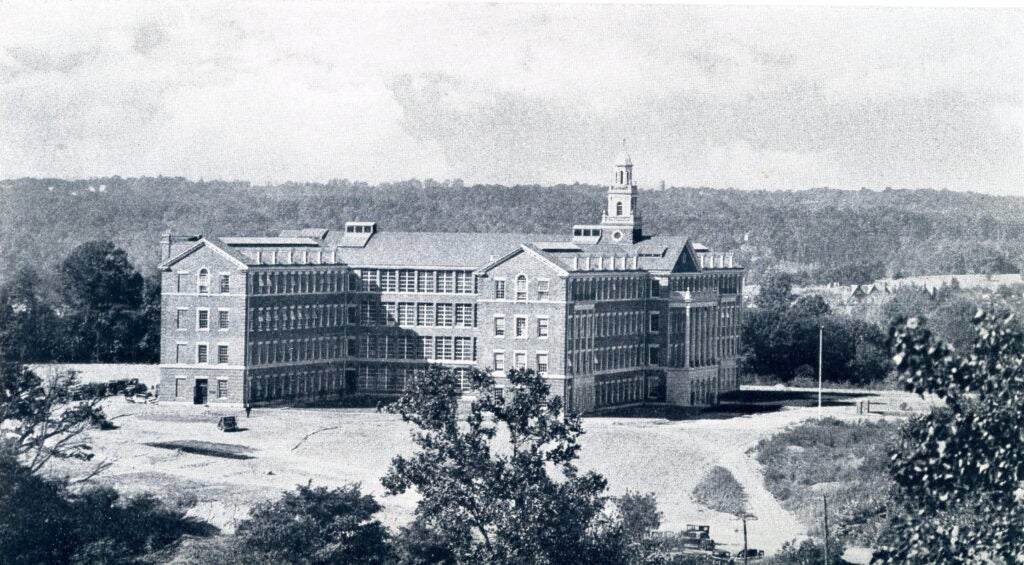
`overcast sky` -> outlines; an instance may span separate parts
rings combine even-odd
[[[747,8],[619,5],[353,4],[316,3],[78,4],[0,4],[0,178],[166,175],[263,181],[348,179],[375,182],[414,177],[500,183],[611,182],[610,163],[626,137],[639,183],[743,188],[872,187],[929,187],[1024,195],[1024,11],[925,9]]]

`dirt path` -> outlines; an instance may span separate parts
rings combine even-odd
[[[745,449],[725,452],[717,463],[729,470],[747,492],[749,513],[757,519],[748,521],[748,542],[750,547],[763,549],[768,553],[775,553],[785,541],[805,537],[806,530],[793,514],[783,508],[779,502],[765,487],[763,469],[752,454]],[[746,447],[753,448],[757,442],[752,442]]]

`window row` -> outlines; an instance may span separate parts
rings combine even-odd
[[[723,274],[715,273],[673,275],[668,283],[671,291],[696,291],[696,292],[717,290],[720,294],[737,294],[742,290],[743,280],[742,274],[736,273]]]
[[[514,316],[513,321],[513,336],[516,338],[526,338],[530,337],[529,330],[528,316]],[[538,338],[545,339],[549,337],[550,333],[550,319],[546,316],[538,316],[536,320],[535,332]],[[506,316],[497,314],[494,318],[494,337],[506,337],[507,331]]]
[[[547,373],[549,369],[549,354],[546,352],[537,352],[533,358],[535,363],[528,366],[528,352],[524,351],[512,351],[509,358],[504,350],[495,350],[493,353],[493,360],[492,369],[496,371],[504,371],[514,369],[532,369],[543,375]]]
[[[572,279],[570,283],[570,299],[591,301],[598,300],[641,299],[649,297],[657,282],[646,277],[638,276],[606,276],[602,277],[589,277]]]
[[[335,369],[321,369],[323,370],[305,371],[291,373],[254,375],[250,377],[249,386],[250,398],[254,401],[261,401],[298,398],[313,399],[324,395],[342,393],[345,388],[345,381],[342,373]]]
[[[319,337],[300,339],[257,341],[250,343],[250,360],[252,365],[258,365],[327,360],[338,359],[346,355],[344,342],[340,337]]]
[[[224,294],[230,293],[231,287],[231,278],[230,273],[220,273],[214,280],[209,269],[203,268],[198,271],[194,280],[191,274],[187,271],[176,272],[175,291],[179,293],[188,293],[194,291],[199,294],[211,294],[211,284],[215,282],[217,292]]]
[[[618,312],[594,312],[571,314],[569,318],[567,331],[569,339],[586,340],[592,338],[628,336],[634,336],[645,332],[658,333],[661,328],[660,315],[656,312],[632,311],[622,311]]]
[[[360,390],[366,391],[399,393],[406,389],[422,368],[416,367],[380,365],[365,365],[358,368],[358,386]],[[460,391],[464,393],[470,389],[472,385],[469,370],[464,368],[457,368],[453,371],[460,385]]]
[[[314,304],[310,305],[272,306],[250,309],[250,324],[251,330],[257,332],[325,328],[335,328],[345,325],[345,317],[347,306],[340,304]]]
[[[475,277],[471,271],[460,271],[448,270],[442,271],[406,269],[359,269],[355,271],[358,278],[358,288],[353,289],[371,292],[403,292],[472,294],[476,292],[475,285]]]
[[[574,349],[569,351],[567,365],[567,373],[571,375],[588,374],[598,372],[642,367],[646,365],[656,365],[660,363],[659,354],[660,349],[658,345],[628,344],[617,346],[602,347],[590,349]]]
[[[310,270],[286,272],[282,271],[270,272],[257,272],[253,274],[253,284],[252,293],[257,295],[274,294],[295,294],[340,292],[346,290],[346,280],[349,276],[349,272],[335,268],[330,270]]]
[[[207,308],[198,308],[196,311],[194,327],[199,330],[207,330],[211,329],[211,323],[210,310]],[[176,312],[175,327],[179,330],[184,330],[192,327],[191,316],[188,308],[177,308]],[[216,327],[221,330],[225,330],[230,329],[230,309],[217,309]]]
[[[528,278],[525,274],[518,274],[513,282],[512,293],[508,292],[505,278],[496,278],[494,281],[494,298],[500,300],[509,299],[513,299],[517,301],[525,301],[531,299],[530,290],[530,282]],[[548,300],[550,297],[550,282],[548,279],[538,278],[535,282],[535,292],[532,298],[536,300]]]
[[[359,322],[364,325],[381,325],[411,327],[476,327],[476,317],[477,311],[476,304],[468,303],[453,304],[449,303],[441,303],[383,302],[378,304],[362,303],[359,309]]]
[[[209,345],[204,343],[196,344],[194,348],[188,343],[177,343],[175,353],[175,363],[180,364],[206,364],[211,363]],[[216,355],[211,362],[221,364],[230,364],[229,346],[224,344],[217,344],[215,351]]]

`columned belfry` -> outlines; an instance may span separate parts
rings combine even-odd
[[[626,150],[624,139],[623,144],[623,150],[616,159],[613,184],[609,187],[607,195],[607,208],[602,217],[601,225],[607,242],[633,244],[642,239],[642,225],[641,216],[637,206],[637,186],[633,180],[632,171],[633,165],[630,157]]]

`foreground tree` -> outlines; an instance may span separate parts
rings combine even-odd
[[[459,418],[459,381],[449,369],[432,367],[414,380],[410,388],[391,408],[416,427],[412,438],[420,450],[412,456],[396,456],[382,482],[392,495],[415,489],[422,497],[415,513],[420,540],[429,539],[422,547],[445,546],[453,562],[512,563],[627,563],[621,525],[604,513],[606,480],[593,472],[581,473],[574,464],[579,452],[578,438],[583,432],[579,417],[564,414],[561,397],[551,396],[543,377],[531,371],[510,370],[504,394],[496,394],[493,378],[484,371],[471,372],[474,398],[463,422]]]
[[[372,516],[383,509],[372,496],[363,494],[357,484],[331,490],[325,488],[299,485],[295,491],[286,493],[281,499],[256,506],[248,519],[242,522],[237,529],[233,557],[245,563],[261,564],[266,563],[305,564],[314,565],[340,563],[384,563],[388,558],[387,532],[382,524]]]
[[[892,524],[887,548],[876,556],[877,561],[889,563],[960,563],[973,562],[1024,563],[1024,435],[1024,339],[1010,316],[996,317],[980,312],[974,317],[975,339],[970,353],[959,353],[950,346],[936,340],[917,318],[894,327],[893,335],[895,359],[901,380],[911,392],[936,394],[946,405],[908,424],[892,461],[893,475],[901,489],[904,512]]]
[[[38,472],[53,459],[65,459],[92,460],[93,454],[84,436],[89,427],[106,422],[99,398],[77,401],[71,400],[71,389],[76,381],[73,374],[57,371],[45,381],[26,366],[15,363],[0,363],[0,454],[21,463],[32,473]]]
[[[142,305],[144,284],[143,277],[137,272],[128,259],[126,252],[109,241],[93,241],[79,245],[65,258],[60,268],[60,282],[66,320],[72,358],[94,362],[135,360],[139,342],[143,334],[140,309]]]
[[[26,267],[17,271],[8,283],[0,287],[0,352],[11,362],[41,362],[52,361],[59,353],[59,336],[62,325],[54,310],[43,297],[41,280],[37,273],[30,268]]]

